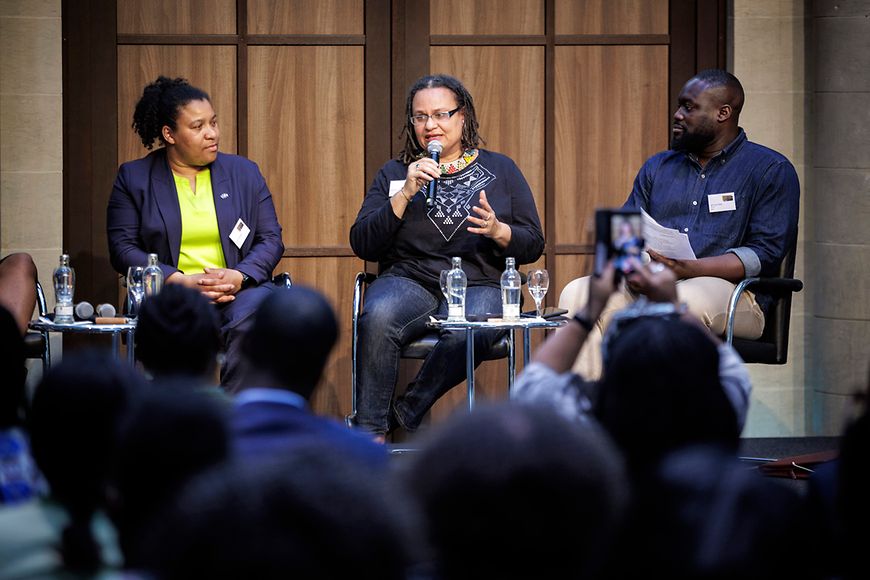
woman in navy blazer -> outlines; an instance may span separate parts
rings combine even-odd
[[[218,153],[220,133],[209,95],[183,80],[161,77],[146,87],[134,113],[133,126],[146,148],[151,149],[156,139],[164,146],[143,158],[122,164],[118,172],[108,206],[107,225],[110,259],[114,268],[124,276],[130,266],[145,266],[148,253],[157,253],[166,283],[178,283],[198,290],[215,303],[221,318],[221,333],[227,357],[221,371],[221,384],[231,391],[238,391],[244,380],[238,339],[250,325],[250,319],[260,302],[272,291],[271,276],[283,253],[281,232],[271,194],[256,164],[242,157]],[[225,267],[206,265],[199,271],[181,271],[179,267],[184,222],[175,178],[186,178],[195,192],[200,174],[210,169],[211,196],[214,203],[214,224],[206,220],[205,231],[214,239],[219,239]],[[202,230],[203,223],[197,217],[197,226]]]

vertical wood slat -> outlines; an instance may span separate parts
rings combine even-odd
[[[544,0],[439,0],[429,5],[429,35],[453,34],[484,35],[531,34],[544,34]],[[416,20],[422,6],[409,14],[409,19]]]
[[[117,0],[117,32],[123,34],[236,34],[236,13],[235,0]]]
[[[668,0],[555,0],[556,23],[555,34],[582,34],[666,34],[668,29],[667,10]]]
[[[279,219],[284,229],[284,244],[291,247],[346,246],[350,229],[366,187],[364,175],[364,124],[363,80],[364,48],[356,46],[250,46],[249,51],[249,100],[258,106],[250,110],[248,122],[251,136],[250,157],[259,163],[275,196]]]
[[[62,6],[63,66],[63,248],[70,256],[77,273],[76,295],[100,302],[115,302],[118,281],[109,263],[106,239],[105,209],[115,176],[117,152],[117,117],[112,113],[116,106],[117,67],[115,45],[116,6],[114,0],[64,0]]]
[[[289,35],[310,34],[364,34],[364,0],[247,0],[249,34]]]
[[[154,81],[161,74],[171,78],[179,76],[187,78],[191,84],[205,90],[210,96],[217,115],[221,133],[221,152],[236,152],[236,107],[235,48],[231,46],[147,45],[122,45],[117,47],[118,65],[117,96],[118,124],[117,136],[118,150],[116,158],[118,164],[141,157],[148,153],[131,127],[133,111],[146,84]]]
[[[559,243],[591,244],[593,235],[593,216],[595,207],[621,206],[630,191],[634,176],[644,161],[651,155],[667,147],[667,84],[661,72],[667,65],[667,48],[662,46],[589,46],[563,47],[556,47],[556,115],[559,121],[556,126],[556,204],[556,238]],[[572,71],[583,71],[572,75]]]
[[[237,0],[236,7],[236,16],[238,24],[238,42],[236,46],[236,112],[237,142],[237,151],[239,155],[247,157],[249,148],[248,115],[248,48],[247,42],[248,36],[248,0]]]

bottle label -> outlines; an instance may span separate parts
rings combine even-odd
[[[465,318],[464,305],[460,304],[448,304],[448,320],[453,321],[463,321]]]
[[[503,304],[503,320],[515,320],[520,318],[519,304]]]
[[[59,304],[55,306],[55,316],[58,317],[69,318],[73,317],[74,311],[74,307],[71,305],[59,305]]]

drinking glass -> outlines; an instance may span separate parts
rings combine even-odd
[[[127,311],[129,316],[133,317],[137,316],[145,293],[144,274],[144,267],[140,266],[132,266],[128,268],[127,277]]]
[[[530,272],[528,276],[528,290],[535,303],[538,318],[542,317],[542,302],[548,290],[549,284],[549,276],[547,270],[543,269],[537,269]]]

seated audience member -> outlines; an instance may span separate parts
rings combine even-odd
[[[133,127],[147,150],[156,142],[163,146],[143,158],[121,164],[108,202],[107,227],[110,260],[117,272],[125,276],[130,266],[146,266],[149,253],[157,254],[166,284],[179,284],[197,290],[216,304],[226,356],[221,372],[221,384],[232,393],[240,387],[243,360],[238,348],[258,304],[276,287],[269,280],[283,253],[281,233],[271,194],[256,164],[240,156],[219,153],[220,129],[209,95],[180,78],[172,79],[161,76],[145,88],[133,114]]]
[[[637,486],[632,511],[621,536],[614,560],[608,570],[608,578],[641,578],[649,575],[652,569],[662,578],[722,579],[817,578],[808,565],[813,551],[800,498],[796,491],[780,482],[766,478],[737,460],[733,452],[726,451],[720,446],[701,445],[682,448],[666,456],[650,476]],[[622,558],[617,554],[631,554]]]
[[[33,455],[50,486],[50,497],[0,510],[0,578],[63,577],[67,574],[93,575],[100,570],[121,567],[121,558],[114,530],[103,512],[106,506],[106,487],[116,448],[118,429],[135,393],[143,386],[135,372],[106,355],[94,352],[66,355],[61,363],[52,367],[35,391],[30,418]]]
[[[237,396],[232,421],[232,432],[236,451],[241,459],[272,457],[284,455],[293,449],[323,442],[336,452],[352,456],[378,468],[386,467],[388,457],[386,447],[376,443],[366,434],[350,430],[334,420],[314,415],[307,407],[338,337],[338,326],[333,310],[324,297],[312,289],[296,286],[274,293],[258,308],[251,330],[242,346],[250,362],[246,386]]]
[[[457,415],[431,431],[402,474],[405,490],[416,500],[426,526],[437,578],[597,578],[608,555],[627,499],[627,485],[618,452],[599,428],[566,420],[544,406],[504,404],[483,407],[470,414]]]
[[[751,388],[748,372],[735,350],[705,329],[691,314],[683,313],[677,298],[674,275],[668,268],[643,266],[633,259],[634,271],[627,277],[632,284],[644,290],[645,297],[615,314],[603,344],[605,366],[603,379],[597,385],[572,372],[571,367],[614,290],[614,266],[611,262],[599,278],[592,278],[587,303],[565,326],[549,337],[535,353],[530,364],[518,378],[514,391],[516,400],[548,402],[569,418],[582,418],[592,411],[593,401],[598,397],[596,414],[612,401],[621,409],[618,393],[625,389],[636,389],[637,393],[627,393],[631,397],[650,397],[649,403],[662,407],[663,414],[687,417],[687,436],[692,434],[690,426],[696,420],[714,422],[720,418],[726,422],[730,433],[732,420],[737,434],[743,428],[748,410]],[[702,408],[692,406],[714,403],[722,398],[731,403],[731,416],[705,417]],[[643,424],[651,428],[669,429],[672,423],[664,416],[645,415],[650,408],[643,406],[636,409]],[[655,438],[650,444],[661,445],[664,441]],[[651,386],[654,382],[661,385],[661,391]],[[664,403],[673,400],[675,407]],[[628,419],[626,429],[632,429]]]
[[[679,280],[678,293],[681,301],[718,336],[724,333],[726,308],[735,284],[745,277],[777,275],[783,258],[795,245],[798,224],[799,184],[794,167],[783,155],[750,141],[737,122],[744,102],[743,88],[737,78],[723,70],[706,70],[691,78],[682,89],[673,118],[671,149],[651,157],[640,169],[624,208],[644,210],[661,225],[687,234],[697,260],[675,259],[649,248],[650,258],[673,269]],[[612,298],[574,367],[586,377],[594,380],[602,373],[598,346],[612,314],[636,298],[636,290],[630,284]],[[735,320],[735,336],[752,339],[760,337],[764,326],[764,310],[769,302],[767,297],[750,293],[742,295]],[[572,314],[582,307],[589,281],[588,277],[568,283],[558,302]]]
[[[245,466],[229,465],[208,472],[193,482],[162,516],[156,519],[145,544],[146,570],[163,580],[199,578],[256,578],[262,580],[293,578],[346,578],[361,577],[398,580],[411,577],[407,575],[412,535],[398,506],[395,492],[387,493],[380,477],[361,465],[334,455],[329,447],[313,446],[289,452],[278,459]]]
[[[3,386],[0,390],[0,506],[26,501],[45,492],[44,482],[31,456],[29,438],[24,425],[24,412],[26,400],[26,389],[25,384],[26,374],[24,344],[16,322],[7,309],[0,305],[0,371],[4,376]]]
[[[167,285],[159,294],[143,302],[138,316],[135,337],[137,358],[151,376],[164,382],[169,379],[180,385],[186,381],[195,389],[214,394],[220,398],[229,399],[225,391],[215,388],[215,374],[220,344],[220,331],[216,313],[206,298],[196,291],[180,285]]]
[[[163,388],[157,385],[138,400],[122,430],[119,439],[116,467],[112,480],[113,500],[110,504],[110,514],[117,528],[126,568],[137,569],[142,563],[139,545],[143,531],[164,506],[169,504],[188,482],[211,467],[221,464],[228,456],[229,446],[225,407],[197,393],[175,388]]]
[[[15,253],[7,256],[0,260],[0,304],[12,314],[22,336],[27,330],[28,324],[32,318],[37,299],[36,292],[37,271],[34,263],[30,255],[25,253]]]

